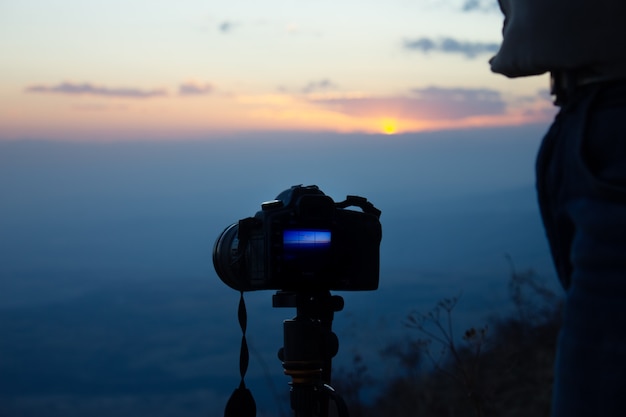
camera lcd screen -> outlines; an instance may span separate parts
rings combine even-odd
[[[322,229],[306,229],[291,229],[283,231],[283,271],[288,278],[297,280],[306,279],[312,279],[317,280],[326,276],[331,260],[331,231]],[[303,281],[296,281],[301,284]]]
[[[292,230],[283,230],[283,244],[285,249],[299,250],[316,249],[326,249],[330,247],[331,241],[331,230],[298,229]]]

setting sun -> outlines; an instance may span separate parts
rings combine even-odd
[[[392,135],[396,133],[397,131],[397,121],[394,119],[386,118],[381,121],[381,129],[384,134],[388,135]]]

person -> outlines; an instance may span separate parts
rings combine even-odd
[[[553,94],[559,111],[543,140],[537,156],[536,174],[538,202],[551,252],[559,279],[565,291],[563,321],[557,346],[553,392],[552,413],[553,417],[603,416],[626,416],[626,23],[626,0],[498,0],[504,16],[503,40],[499,50],[490,61],[491,71],[512,78],[550,73]]]

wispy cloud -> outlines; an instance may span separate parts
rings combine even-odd
[[[230,21],[222,21],[218,26],[218,30],[223,33],[229,33],[234,29],[236,25],[234,22]]]
[[[328,79],[324,79],[320,80],[314,81],[309,82],[306,86],[302,88],[302,93],[308,94],[323,91],[333,90],[337,88],[337,85]]]
[[[427,88],[417,89],[413,89],[412,92],[419,103],[428,105],[438,109],[454,118],[460,118],[478,115],[488,115],[503,114],[506,109],[506,104],[500,92],[496,90],[485,88],[471,89],[473,88],[443,88],[432,86]]]
[[[445,9],[457,12],[493,12],[499,10],[498,0],[420,0],[420,5],[428,10],[439,9]]]
[[[91,83],[80,83],[65,82],[55,85],[30,85],[23,90],[28,93],[39,93],[54,94],[74,96],[88,96],[104,98],[119,98],[144,99],[169,96],[167,89],[152,89],[148,90],[134,87],[114,88],[103,86],[98,86]],[[209,83],[196,81],[188,81],[181,83],[178,87],[178,96],[193,96],[206,95],[212,93],[215,89],[213,85]]]
[[[448,88],[432,87],[420,89],[414,89],[407,96],[389,97],[373,97],[325,98],[313,101],[332,110],[352,116],[361,117],[374,117],[387,116],[411,119],[448,120],[457,120],[475,116],[497,115],[504,114],[506,110],[506,104],[499,91],[487,89]]]
[[[501,45],[497,43],[460,41],[452,38],[445,38],[435,39],[424,37],[416,39],[409,39],[405,40],[403,45],[405,49],[424,53],[437,52],[448,54],[455,54],[462,55],[470,59],[476,58],[479,55],[496,53]]]
[[[213,92],[215,88],[211,84],[194,81],[189,81],[179,85],[179,94],[184,96],[203,95],[209,94]]]
[[[33,85],[25,88],[25,92],[32,93],[46,93],[66,95],[82,95],[106,97],[117,98],[131,98],[142,99],[167,96],[167,91],[163,89],[156,89],[148,90],[130,87],[122,88],[113,88],[102,86],[98,86],[88,83],[77,83],[66,82],[55,85]]]
[[[108,105],[100,103],[86,103],[84,104],[79,104],[72,106],[72,109],[80,111],[94,112],[109,111],[122,111],[127,110],[127,107],[123,105]]]
[[[498,0],[464,0],[462,7],[462,10],[466,12],[473,11],[482,11],[487,12],[497,10],[499,10]]]

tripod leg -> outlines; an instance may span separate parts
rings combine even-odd
[[[333,400],[337,409],[338,417],[349,417],[349,413],[347,405],[341,396],[329,385],[325,384],[324,389],[329,398]]]

